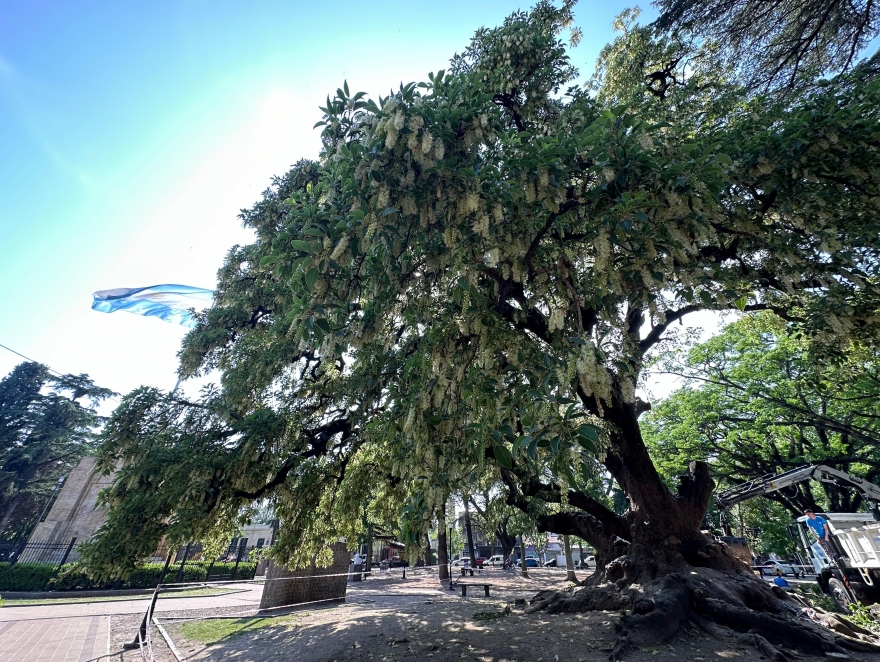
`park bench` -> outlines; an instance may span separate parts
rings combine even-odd
[[[481,586],[484,588],[486,597],[489,597],[489,589],[492,584],[486,583],[460,583],[457,585],[461,587],[461,593],[462,597],[466,597],[467,593],[467,588],[470,586],[477,587]]]

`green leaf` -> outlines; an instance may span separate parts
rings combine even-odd
[[[512,468],[513,462],[511,451],[505,446],[497,443],[493,445],[493,450],[496,460],[504,467],[509,469]]]
[[[532,460],[536,460],[537,452],[538,442],[534,439],[528,446],[527,451]]]
[[[740,311],[744,311],[746,306],[748,302],[748,297],[744,296],[735,300],[734,304]]]
[[[273,254],[262,257],[260,261],[260,266],[264,266],[278,262],[281,258],[279,255]]]
[[[312,268],[306,273],[305,279],[306,285],[309,290],[313,289],[317,281],[319,276],[317,268]]]
[[[597,428],[592,425],[586,424],[580,426],[577,431],[578,435],[577,439],[581,446],[594,454],[597,450],[596,444],[598,444],[600,439]]]
[[[579,427],[577,431],[579,435],[594,442],[598,443],[600,440],[599,434],[599,430],[593,425],[588,424],[584,424]]]
[[[307,242],[300,240],[294,240],[290,243],[295,249],[309,253],[312,253],[311,245]]]

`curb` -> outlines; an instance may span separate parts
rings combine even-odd
[[[117,596],[148,595],[153,593],[155,589],[121,589],[117,590],[112,590],[48,591],[0,591],[0,595],[5,599],[33,599],[78,598]]]
[[[152,595],[155,589],[118,589],[120,590],[86,591],[55,591],[33,592],[0,592],[0,596],[5,600],[26,599],[50,600],[59,599],[105,597],[116,597],[123,598],[129,596]],[[216,597],[245,591],[248,589],[238,589],[225,592],[216,596],[206,596],[202,595],[192,596],[178,596],[183,598]],[[193,589],[164,589],[161,594],[166,595]],[[16,606],[12,604],[7,606]]]

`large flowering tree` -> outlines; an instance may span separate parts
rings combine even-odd
[[[669,637],[689,618],[756,630],[762,636],[830,650],[838,646],[815,629],[785,620],[786,602],[753,577],[724,547],[699,532],[713,484],[705,464],[695,463],[673,491],[661,479],[642,439],[638,417],[650,406],[635,395],[641,374],[678,320],[697,310],[772,310],[812,339],[815,354],[832,357],[841,342],[872,342],[877,336],[879,86],[864,67],[838,79],[815,82],[783,105],[748,94],[711,63],[711,44],[697,48],[621,21],[622,37],[603,52],[602,66],[589,89],[570,85],[576,76],[559,35],[572,24],[572,0],[511,15],[500,28],[481,30],[448,70],[374,101],[343,86],[323,109],[321,159],[296,165],[242,218],[258,235],[254,244],[233,249],[219,275],[215,304],[186,339],[181,353],[183,376],[219,368],[222,384],[195,403],[145,388],[129,395],[110,421],[103,451],[104,467],[123,465],[107,498],[113,511],[90,556],[97,571],[109,571],[146,553],[161,535],[180,540],[231,517],[251,500],[272,498],[283,524],[275,552],[283,561],[304,562],[330,539],[359,534],[366,517],[400,521],[403,536],[416,545],[452,491],[475,475],[497,471],[510,504],[536,517],[542,529],[579,536],[596,546],[598,567],[588,586],[571,596],[547,596],[532,606],[552,610],[627,609],[615,656],[632,645]],[[589,489],[605,477],[627,496],[627,511],[616,513]]]

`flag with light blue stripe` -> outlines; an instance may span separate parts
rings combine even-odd
[[[119,288],[94,292],[93,297],[92,309],[101,312],[110,313],[120,310],[144,316],[152,316],[191,328],[195,326],[196,322],[192,314],[191,309],[199,310],[209,306],[213,297],[213,290],[174,284],[164,284],[138,288]]]

